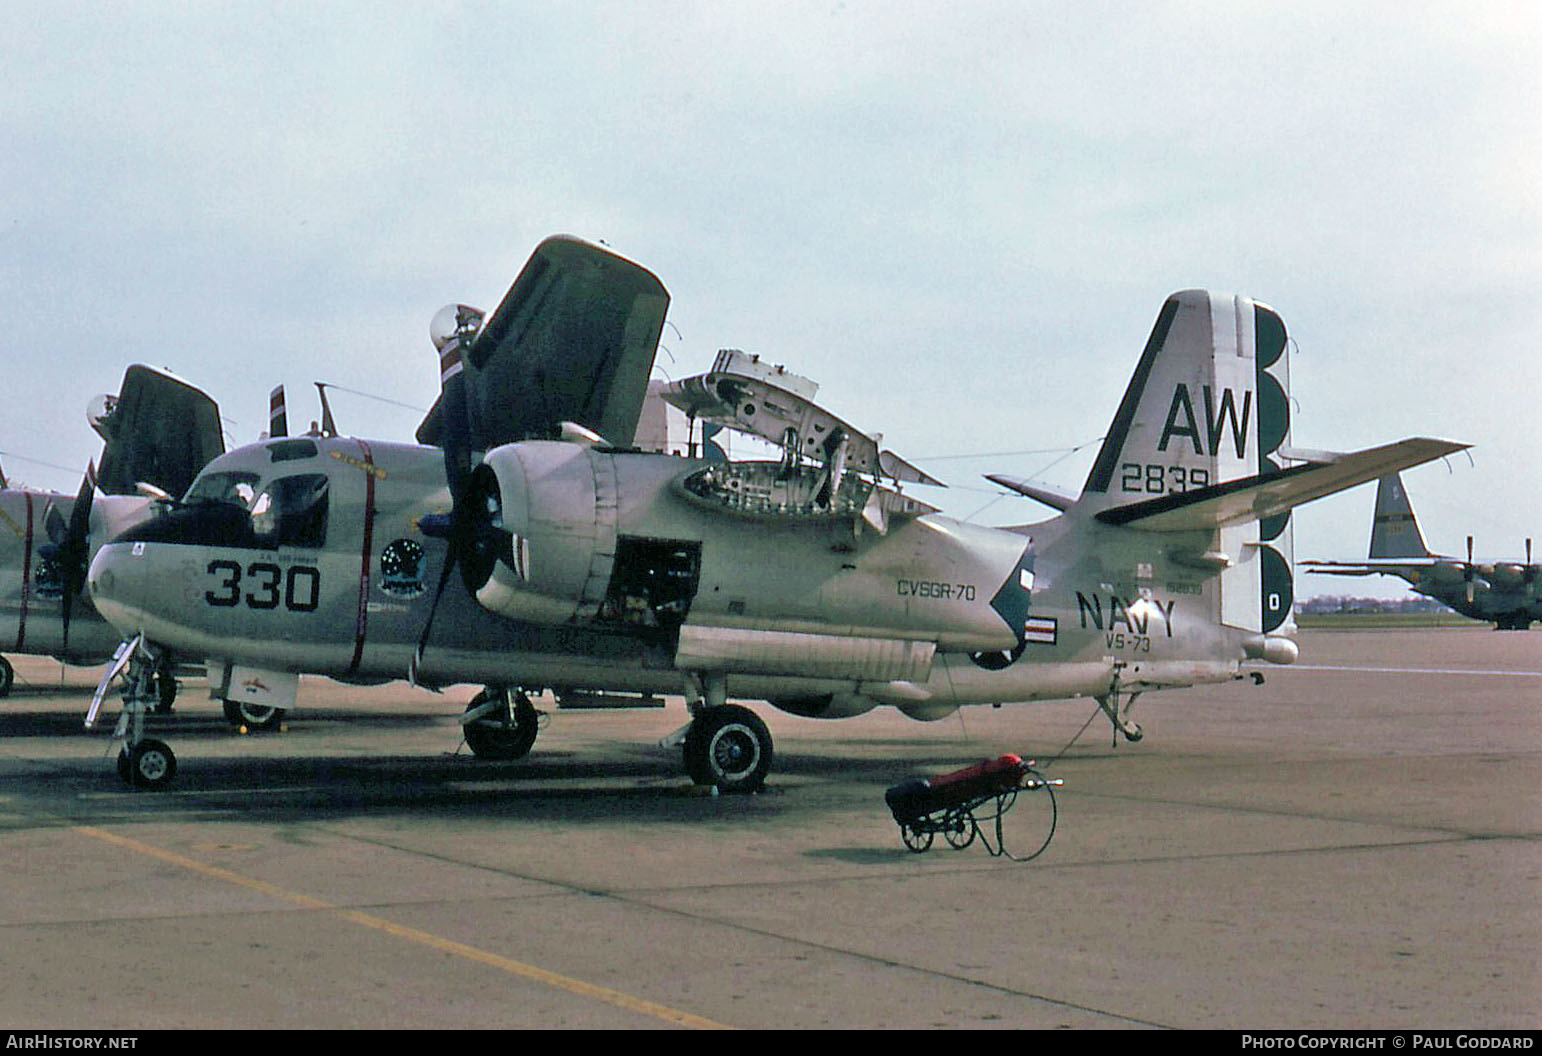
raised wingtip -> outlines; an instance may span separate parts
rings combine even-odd
[[[1011,476],[999,474],[985,474],[986,479],[1018,494],[1038,501],[1060,512],[1064,512],[1076,503],[1075,497],[1046,486],[1036,484]]]

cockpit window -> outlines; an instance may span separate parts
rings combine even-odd
[[[258,545],[266,547],[293,546],[319,548],[325,544],[328,508],[328,477],[323,474],[302,474],[274,479],[253,501],[251,507],[251,526]]]
[[[233,471],[204,474],[197,478],[187,492],[184,502],[188,504],[214,502],[234,504],[248,509],[256,495],[256,486],[260,478],[258,474],[246,471]]]
[[[274,463],[315,458],[319,452],[313,441],[302,438],[293,438],[279,441],[269,444],[270,459]]]

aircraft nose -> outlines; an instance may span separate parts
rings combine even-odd
[[[130,602],[135,594],[131,563],[134,557],[132,547],[143,544],[123,543],[110,543],[101,547],[91,562],[87,575],[87,584],[93,604],[101,615],[120,629],[130,617]]]

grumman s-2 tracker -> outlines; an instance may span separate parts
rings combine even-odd
[[[338,437],[292,437],[246,446],[211,462],[176,506],[101,548],[89,572],[96,607],[129,636],[114,669],[128,668],[131,688],[162,649],[207,657],[218,695],[291,707],[301,672],[363,683],[411,677],[423,685],[485,684],[461,719],[473,752],[504,760],[525,755],[538,733],[532,693],[551,689],[558,702],[684,694],[691,720],[678,737],[690,777],[728,792],[758,789],[772,764],[772,739],[745,699],[808,717],[845,718],[884,704],[926,721],[968,705],[1094,696],[1125,737],[1139,737],[1127,707],[1142,691],[1237,679],[1244,661],[1292,662],[1289,511],[1296,505],[1460,449],[1464,445],[1418,438],[1344,456],[1290,449],[1284,325],[1272,310],[1245,298],[1189,290],[1167,300],[1079,499],[1026,489],[1063,508],[1050,521],[1002,530],[958,521],[901,492],[902,484],[935,482],[811,401],[812,385],[744,355],[724,354],[710,373],[666,386],[664,395],[692,419],[749,431],[780,445],[779,459],[751,462],[660,455],[631,448],[669,298],[657,277],[606,249],[561,236],[542,243],[493,315],[451,305],[430,328],[441,353],[442,392],[414,446]],[[126,693],[121,775],[143,787],[165,784],[176,768],[170,747],[143,736],[142,693]]]
[[[111,657],[122,635],[97,614],[84,590],[92,540],[100,544],[153,515],[154,502],[185,492],[201,467],[224,450],[218,407],[210,397],[186,381],[151,367],[133,364],[126,371],[118,394],[97,396],[88,407],[87,420],[105,441],[99,469],[88,469],[76,496],[0,485],[0,648],[12,654],[52,656],[68,664],[96,665]],[[155,680],[161,710],[169,707],[176,690],[169,654],[162,650]],[[0,656],[0,697],[9,694],[15,674],[8,660]]]

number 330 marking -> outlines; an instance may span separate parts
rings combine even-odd
[[[286,570],[275,564],[267,562],[254,562],[244,569],[249,588],[244,597],[246,606],[259,610],[272,610],[281,606],[293,612],[314,612],[319,606],[319,570],[305,565],[292,566]],[[236,607],[243,601],[242,589],[243,569],[239,562],[224,559],[211,561],[207,567],[208,574],[219,577],[215,590],[205,591],[205,602],[215,607]]]

